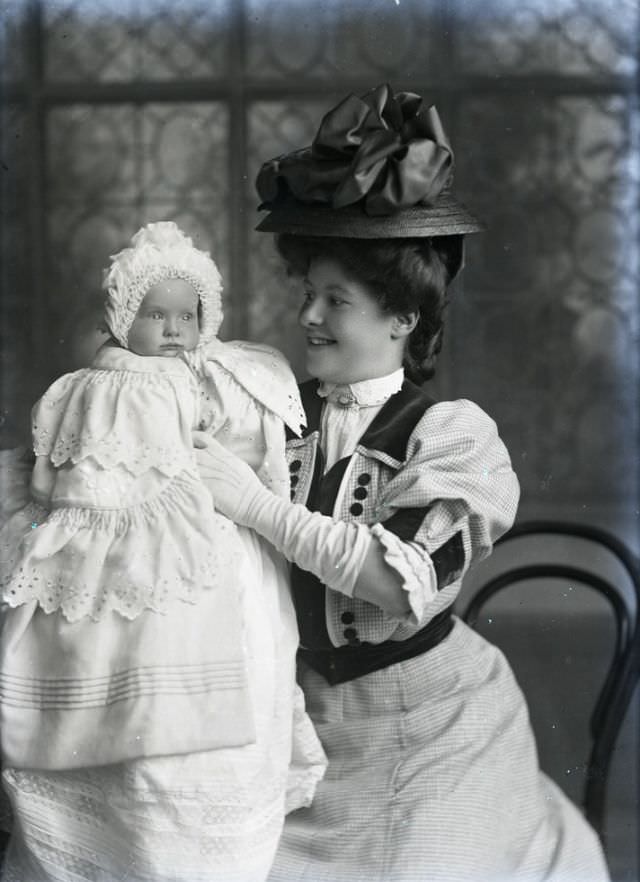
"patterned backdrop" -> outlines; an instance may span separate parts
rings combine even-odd
[[[24,431],[29,402],[57,372],[77,366],[100,337],[96,324],[101,266],[146,219],[173,218],[215,255],[226,280],[225,336],[245,336],[279,345],[303,374],[294,313],[298,297],[274,258],[270,238],[254,233],[256,200],[252,184],[261,160],[309,142],[320,114],[347,90],[362,91],[383,81],[435,97],[458,156],[457,190],[487,221],[490,231],[469,241],[466,272],[453,293],[445,346],[435,387],[438,394],[473,397],[497,419],[523,484],[523,513],[579,515],[635,533],[638,504],[638,212],[639,180],[637,63],[638,5],[628,0],[593,0],[522,0],[518,4],[475,0],[369,0],[365,2],[286,0],[190,0],[184,3],[82,0],[33,4],[5,0],[2,21],[2,386],[3,444],[12,444]]]

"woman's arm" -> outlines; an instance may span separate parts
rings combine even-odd
[[[386,562],[384,546],[373,536],[354,586],[353,596],[373,604],[395,618],[404,619],[411,613],[411,607],[409,601],[409,595],[405,588],[405,583],[400,573]],[[428,569],[424,576],[430,576]]]
[[[412,435],[407,450],[407,461],[387,485],[379,502],[379,523],[370,526],[352,521],[338,521],[282,499],[277,500],[261,487],[250,469],[238,463],[216,442],[197,453],[200,469],[220,510],[234,521],[253,528],[301,568],[311,572],[330,588],[371,603],[397,619],[406,619],[410,614],[416,623],[422,622],[430,603],[444,586],[459,580],[472,561],[487,554],[496,538],[511,526],[516,512],[520,488],[495,424],[481,409],[467,400],[440,404],[429,409]],[[197,446],[205,446],[194,437]]]
[[[383,546],[372,534],[370,528],[363,524],[338,521],[276,496],[264,487],[250,468],[216,441],[203,433],[194,433],[200,472],[211,493],[217,509],[235,522],[253,529],[269,541],[292,562],[316,575],[326,585],[345,594],[370,602],[394,617],[404,618],[410,610],[402,578],[385,560]]]

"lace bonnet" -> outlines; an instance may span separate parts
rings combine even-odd
[[[221,291],[222,283],[220,274],[209,253],[195,248],[191,238],[185,235],[173,221],[162,221],[147,224],[132,237],[131,246],[111,256],[111,263],[105,274],[102,287],[106,292],[105,318],[110,331],[122,346],[127,347],[129,331],[143,298],[151,287],[161,281],[172,278],[183,279],[192,285],[198,296],[201,307],[200,343],[205,343],[215,337],[222,321]]]

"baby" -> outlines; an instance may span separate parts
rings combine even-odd
[[[294,379],[282,355],[267,347],[216,339],[222,317],[220,276],[214,262],[171,222],[148,224],[133,237],[130,247],[115,255],[105,278],[105,317],[112,339],[100,348],[91,366],[57,379],[34,408],[32,429],[36,461],[31,480],[31,501],[8,521],[0,535],[0,575],[5,606],[0,657],[0,734],[4,767],[3,782],[17,819],[7,863],[20,882],[69,879],[64,867],[70,856],[88,866],[75,879],[124,878],[134,881],[266,879],[286,811],[309,803],[325,760],[295,684],[296,627],[285,564],[265,542],[216,512],[196,468],[191,431],[206,430],[248,462],[272,491],[288,493],[284,425],[298,433],[303,417]]]

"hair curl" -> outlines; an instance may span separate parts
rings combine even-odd
[[[418,322],[407,341],[403,362],[407,376],[419,385],[434,376],[437,357],[442,345],[447,287],[462,266],[463,235],[426,238],[398,239],[356,239],[332,237],[311,237],[280,233],[276,238],[276,247],[292,274],[305,275],[313,259],[326,258],[338,261],[347,273],[365,285],[384,311],[397,314],[413,312],[418,313]]]

